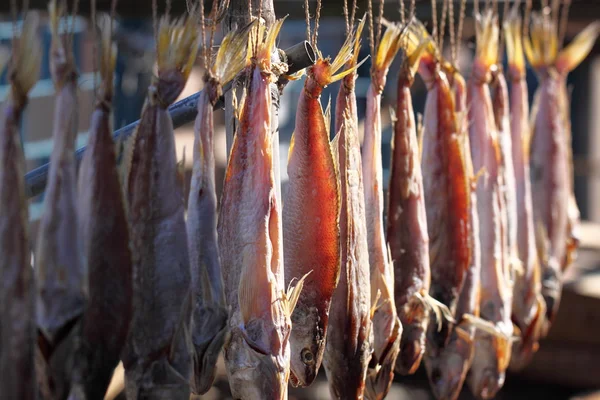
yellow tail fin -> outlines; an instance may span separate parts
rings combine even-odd
[[[522,31],[522,20],[518,13],[518,8],[514,7],[504,24],[504,28],[506,40],[506,47],[509,66],[523,75],[525,73],[525,61],[523,52]]]
[[[597,21],[587,26],[582,32],[580,32],[572,42],[560,52],[556,61],[556,67],[559,73],[565,74],[576,68],[588,55],[592,49],[600,33],[600,21]]]

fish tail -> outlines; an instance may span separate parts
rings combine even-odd
[[[254,29],[252,29],[251,35],[250,46],[254,46],[254,51],[251,53],[256,61],[257,65],[260,65],[263,71],[271,71],[271,56],[278,35],[282,27],[285,17],[284,18],[277,20],[272,27],[268,28],[267,29],[263,23],[256,24]]]
[[[39,15],[34,12],[29,12],[24,21],[20,38],[13,56],[11,68],[12,76],[11,75],[13,96],[18,97],[24,97],[28,93],[39,78],[41,63],[41,44],[37,37],[37,31],[39,24]]]
[[[362,35],[364,28],[366,20],[366,13],[359,23],[355,31],[354,36],[354,42],[353,55],[350,61],[349,65],[352,66],[357,65],[361,46],[361,41],[360,39]]]
[[[404,65],[411,76],[415,75],[420,66],[423,66],[422,74],[425,79],[430,79],[435,65],[440,58],[439,53],[434,41],[429,34],[423,23],[414,17],[403,30],[399,39],[400,45],[403,49],[406,55]]]
[[[184,81],[188,78],[197,54],[199,45],[198,30],[193,18],[184,18],[172,21],[166,16],[161,19],[158,31],[157,62],[159,73],[174,70],[181,73]]]
[[[559,73],[566,74],[574,69],[588,56],[594,45],[600,33],[600,21],[596,21],[587,26],[583,31],[578,34],[572,42],[559,53],[556,62],[556,67]]]
[[[482,76],[485,76],[492,66],[496,65],[498,57],[499,37],[499,29],[497,16],[493,14],[491,10],[487,12],[476,15],[476,50],[474,70]]]
[[[224,85],[230,81],[243,69],[247,62],[248,38],[251,27],[255,25],[252,24],[243,29],[231,32],[225,36],[218,50],[213,68],[213,72],[219,82]]]
[[[522,30],[522,20],[518,12],[517,4],[516,3],[504,24],[504,28],[506,40],[506,47],[509,67],[513,75],[523,77],[525,74],[525,60],[523,51]]]
[[[401,47],[402,43],[400,39],[401,38],[402,30],[398,24],[388,24],[387,28],[382,38],[376,51],[375,59],[373,62],[373,69],[379,71],[384,71],[388,69],[397,53]]]
[[[558,39],[555,24],[548,18],[543,15],[536,13],[532,13],[530,33],[529,37],[523,37],[523,47],[526,57],[533,68],[538,70],[546,68],[555,63],[558,51]]]
[[[323,87],[342,79],[355,71],[365,62],[367,58],[358,63],[354,62],[357,59],[360,48],[360,37],[359,35],[362,31],[366,17],[361,22],[354,33],[348,36],[337,55],[331,64],[326,60],[325,61],[319,51],[319,59],[316,64],[312,67],[312,73],[315,80]],[[350,67],[338,73],[336,73],[346,65]]]

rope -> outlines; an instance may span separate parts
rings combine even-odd
[[[369,38],[370,50],[373,57],[375,53],[374,35],[373,20],[372,0],[368,0],[369,30]]]
[[[214,35],[216,27],[216,23],[212,23],[214,24],[211,24],[210,37],[208,47],[206,51],[208,52],[208,62],[207,67],[213,63],[212,56],[213,58],[212,49],[214,42]],[[219,0],[213,0],[213,2],[210,17],[211,21],[215,21],[217,14],[217,1]]]
[[[309,4],[308,0],[305,0],[305,9],[306,29],[307,39],[310,43],[311,38],[310,27],[310,19]]]
[[[526,0],[523,23],[523,35],[524,37],[528,37],[529,33],[529,28],[531,15],[532,5],[532,0]]]
[[[457,29],[456,50],[456,54],[457,58],[460,51],[462,40],[463,28],[465,13],[466,15],[466,0],[462,0],[461,3],[459,14],[459,20]]]
[[[451,56],[451,60],[452,64],[456,67],[457,56],[456,45],[455,21],[453,0],[450,0],[449,5],[449,32],[450,40]]]
[[[317,44],[318,32],[320,17],[322,4],[322,0],[317,0],[317,6],[315,22],[315,29],[313,33],[313,43],[312,43],[314,48],[317,48]]]
[[[382,24],[384,7],[384,0],[380,0],[379,12],[378,19],[377,30],[376,43],[376,47],[378,47],[381,39]]]
[[[438,40],[440,51],[441,52],[443,52],[443,48],[445,32],[445,28],[446,20],[447,16],[448,2],[454,0],[443,0],[442,8],[442,12],[440,22],[440,27]]]
[[[404,0],[399,0],[400,12],[400,20],[402,25],[406,24],[405,23],[405,9]]]
[[[91,0],[91,16],[90,16],[92,27],[92,34],[93,50],[92,59],[94,71],[98,71],[99,69],[97,57],[98,50],[97,43],[97,38],[96,5],[96,0]],[[97,98],[97,83],[96,74],[93,74],[93,80],[94,98]]]
[[[561,48],[562,46],[565,38],[568,20],[569,10],[571,4],[571,0],[564,0],[563,9],[563,11],[561,17],[559,33],[558,43]]]
[[[431,0],[432,14],[432,20],[433,18],[432,25],[432,36],[435,40],[436,39],[438,34],[437,23],[437,15],[436,0]]]

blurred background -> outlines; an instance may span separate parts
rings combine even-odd
[[[560,311],[550,333],[529,367],[522,372],[509,374],[506,385],[497,398],[506,399],[600,399],[600,392],[593,394],[600,388],[600,245],[600,41],[587,59],[567,78],[572,94],[571,108],[576,198],[582,214],[582,245],[577,263],[568,273]],[[154,47],[150,2],[143,0],[123,0],[119,2],[115,37],[119,50],[115,79],[114,128],[118,129],[138,119],[153,71]],[[51,130],[53,115],[54,88],[49,74],[48,57],[50,36],[46,18],[38,33],[44,49],[41,78],[30,94],[30,101],[23,118],[21,131],[28,171],[47,162],[52,149]],[[90,2],[82,1],[80,7],[80,16],[74,20],[74,52],[80,72],[79,89],[79,132],[77,147],[85,146],[90,115],[93,107],[94,82],[93,39],[88,22]],[[343,0],[323,0],[317,48],[325,55],[335,56],[345,38],[345,26],[342,9]],[[297,100],[304,83],[303,79],[289,83],[283,92],[279,114],[280,152],[284,192],[287,178],[285,169],[290,139],[294,128]],[[305,39],[304,0],[273,0],[277,17],[289,15],[281,31],[278,48],[285,49]],[[389,107],[395,105],[397,72],[401,61],[400,55],[391,67],[383,97],[382,113],[384,182],[388,180],[391,131]],[[600,0],[581,1],[572,0],[566,36],[568,42],[590,22],[600,19]],[[424,371],[420,371],[413,377],[397,377],[388,399],[431,399]],[[465,78],[470,75],[470,65],[474,50],[474,28],[472,14],[472,0],[468,0],[459,64]],[[217,177],[217,184],[220,191],[226,163],[225,130],[223,112],[218,110],[215,114]],[[189,123],[175,131],[178,160],[185,156],[188,178],[192,171],[193,124]],[[10,49],[14,26],[8,0],[0,3],[0,48],[4,53]],[[359,77],[356,84],[361,136],[369,77],[370,62],[370,58],[358,69]],[[323,372],[316,383],[308,389],[291,389],[290,399],[329,399],[329,394]],[[222,362],[214,389],[201,399],[228,399],[229,390]],[[189,96],[202,88],[202,68],[197,64],[180,99]],[[415,112],[423,112],[426,91],[422,81],[418,77],[412,90]],[[43,194],[31,200],[30,215],[33,232],[42,212]],[[416,17],[431,25],[431,2],[416,1]],[[387,0],[383,17],[392,21],[399,21],[399,2]],[[333,112],[339,84],[333,84],[324,90],[322,100],[324,108],[331,97]],[[186,0],[172,0],[171,14],[186,13]],[[531,99],[537,85],[537,77],[529,68],[527,78]],[[0,74],[0,101],[7,96],[6,71]],[[368,38],[364,35],[360,59],[369,55]],[[359,0],[357,18],[367,11],[367,2]],[[31,8],[45,9],[45,2],[30,0]],[[99,9],[108,10],[110,1],[98,0]],[[219,44],[222,33],[219,28],[214,42]],[[317,2],[310,0],[312,14]],[[540,2],[534,1],[534,10],[539,10]],[[374,0],[374,10],[378,9],[379,0]],[[455,2],[455,13],[458,14],[459,2]],[[159,11],[165,6],[159,0]],[[504,2],[499,1],[501,11]]]

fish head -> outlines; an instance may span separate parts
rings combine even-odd
[[[197,306],[194,311],[194,329],[192,333],[192,339],[194,350],[194,371],[191,383],[192,391],[197,394],[203,394],[207,392],[214,382],[216,371],[216,363],[224,343],[226,341],[229,330],[227,325],[228,313],[224,307],[213,305],[204,305],[202,306]]]
[[[409,375],[414,373],[418,368],[422,360],[425,349],[425,342],[429,317],[429,310],[424,302],[414,295],[404,306],[402,315],[403,325],[402,339],[400,345],[400,353],[396,365],[396,371],[402,375]]]
[[[372,354],[367,374],[366,393],[365,397],[368,399],[384,399],[387,395],[391,386],[394,376],[394,369],[399,352],[402,332],[402,324],[396,316],[392,321],[391,332],[387,330],[385,345],[379,349],[376,347]],[[379,327],[378,321],[375,317],[372,324]],[[375,342],[377,346],[377,339]]]
[[[510,338],[506,338],[483,331],[477,330],[475,335],[474,356],[468,378],[468,384],[474,396],[487,399],[493,398],[502,387],[505,381],[506,369],[510,360]]]
[[[309,386],[314,380],[320,367],[323,356],[325,345],[325,331],[324,320],[319,314],[317,307],[304,305],[301,301],[297,305],[291,317],[292,323],[292,329],[290,337],[291,359],[291,381],[293,386],[299,387]]]
[[[225,345],[224,353],[230,387],[233,399],[273,399],[282,400],[287,398],[287,384],[289,377],[289,370],[286,366],[285,358],[289,358],[289,354],[272,354],[247,340],[247,336],[237,327],[232,329],[229,340]]]
[[[437,399],[453,399],[457,398],[462,388],[474,354],[473,341],[472,333],[458,325],[453,332],[450,340],[446,347],[440,349],[434,357],[426,356],[426,368],[431,387],[434,394]]]
[[[519,336],[521,339],[513,343],[510,364],[510,368],[517,371],[523,369],[529,362],[539,347],[539,339],[543,331],[545,322],[545,302],[541,296],[537,296],[536,303],[533,307],[536,311],[532,319]]]

